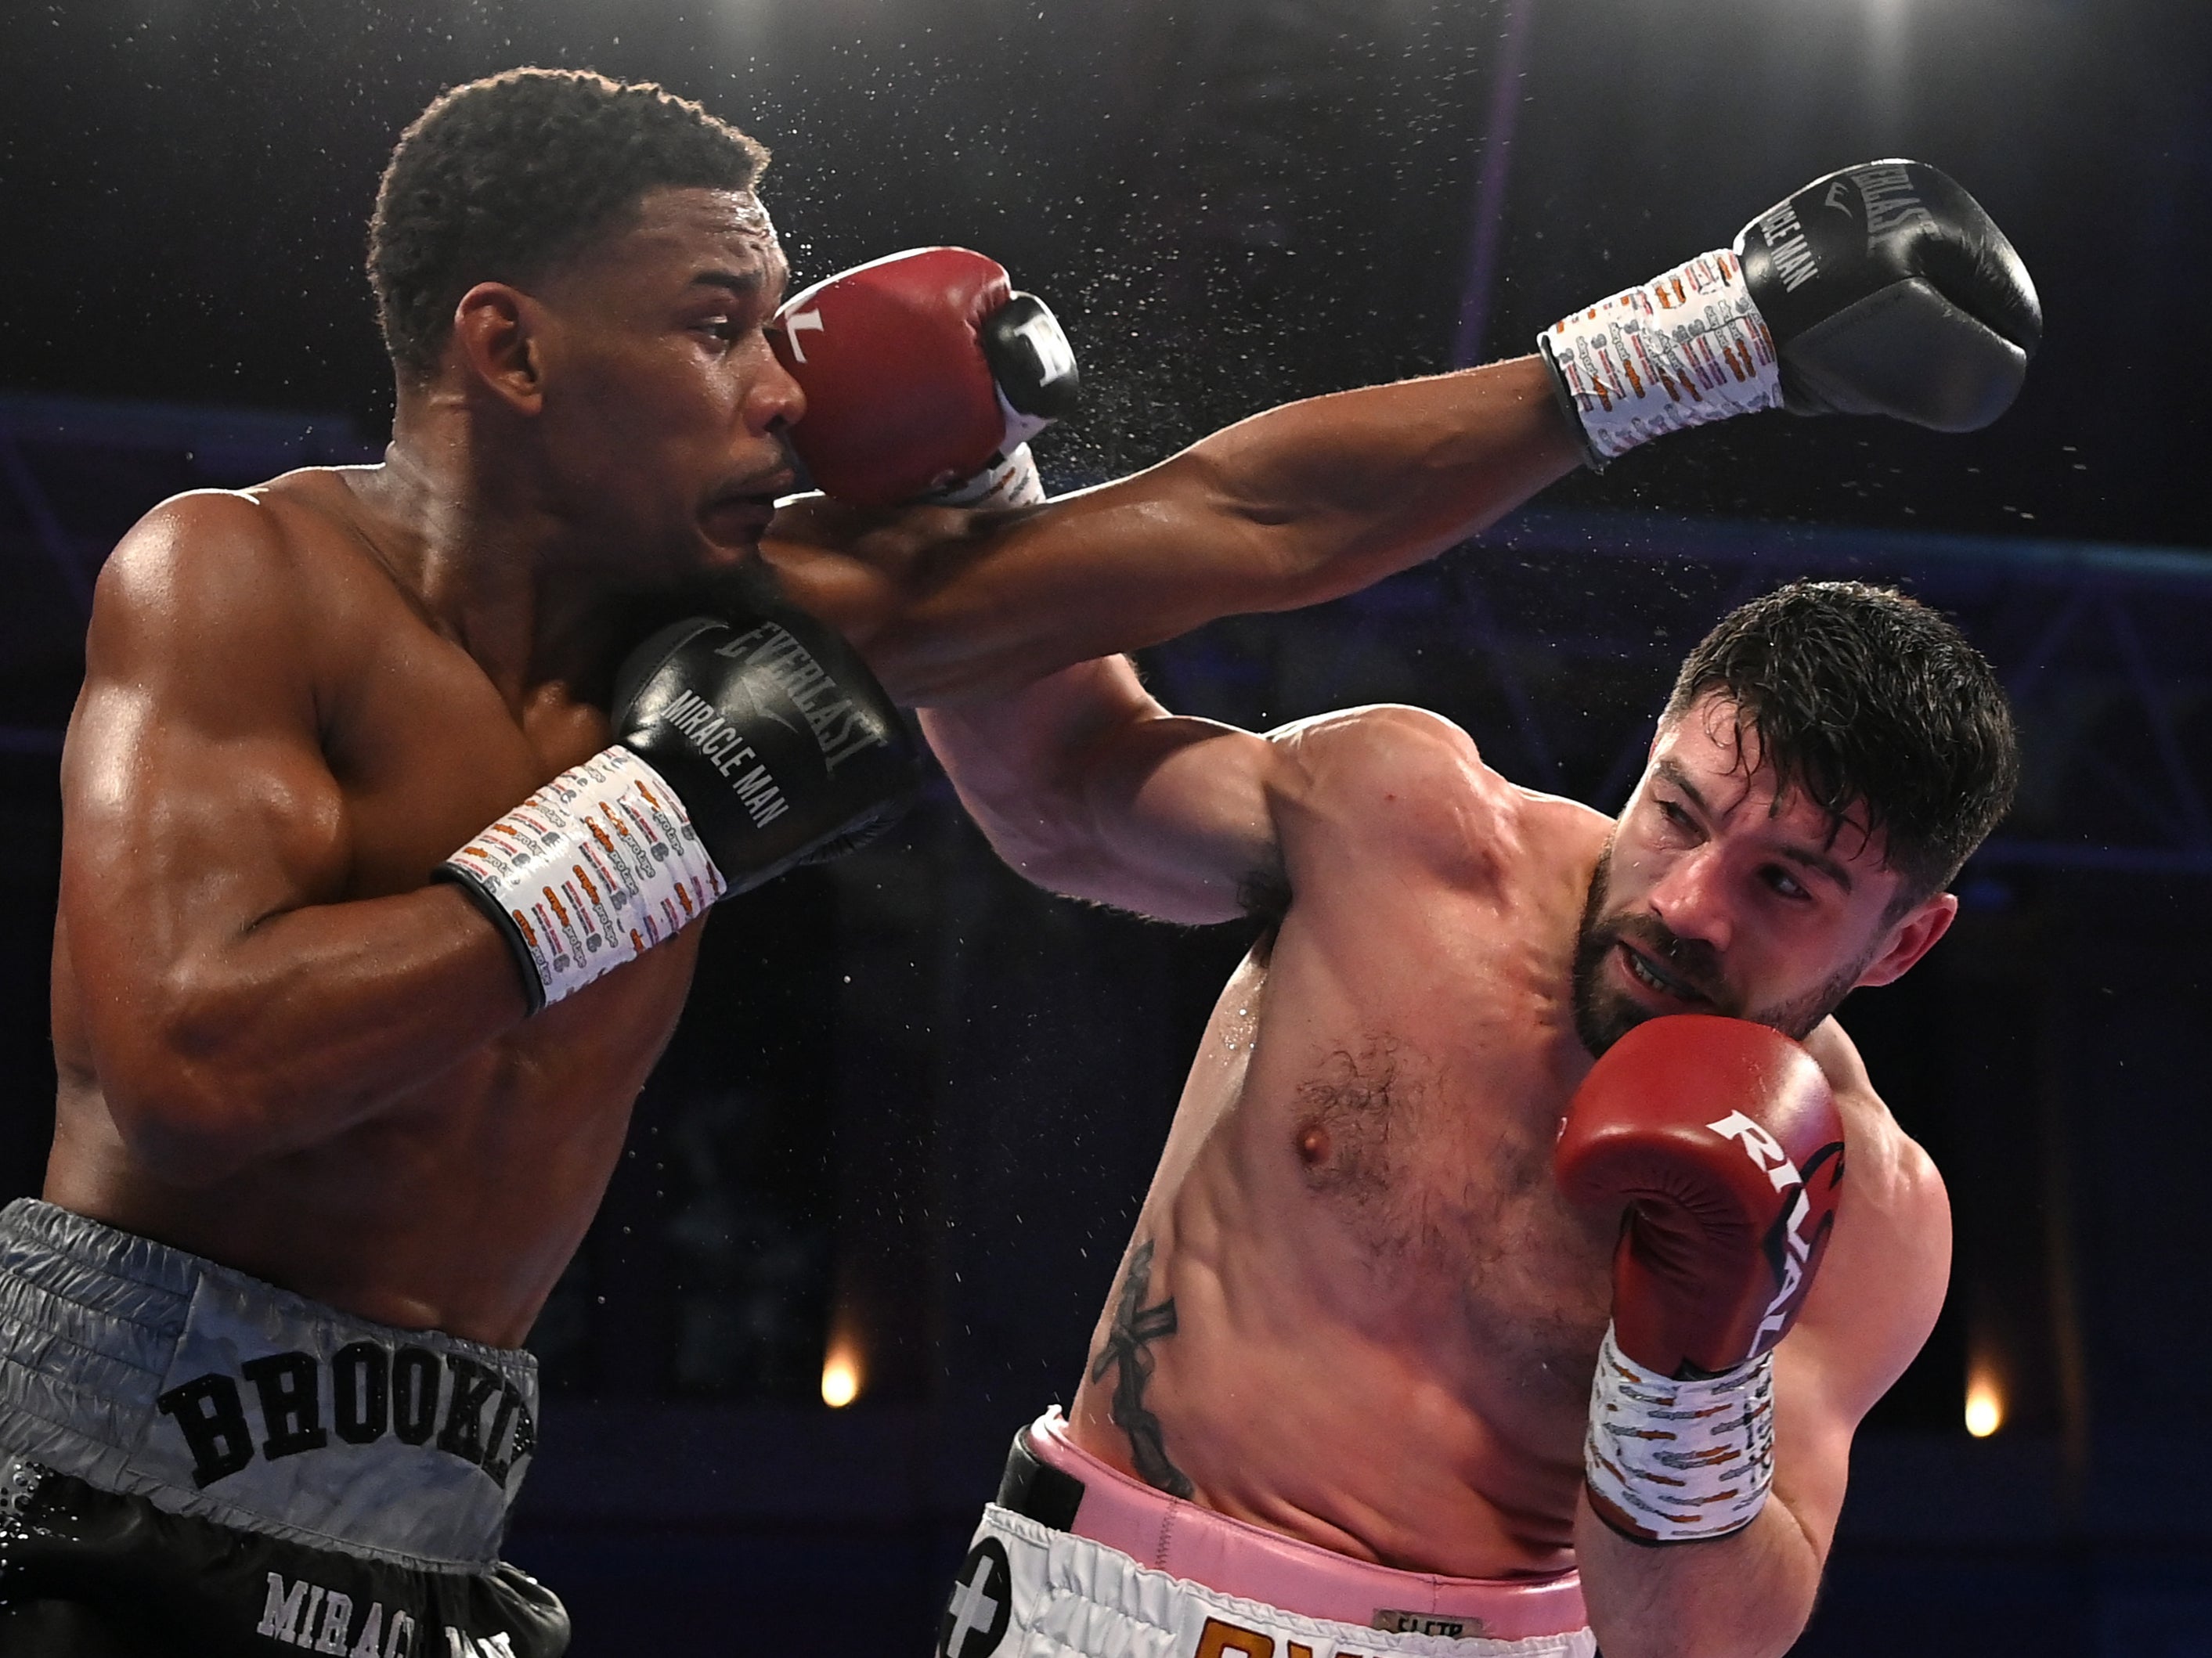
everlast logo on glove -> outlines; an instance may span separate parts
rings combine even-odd
[[[909,799],[919,772],[915,746],[894,705],[842,635],[802,612],[777,606],[739,619],[695,618],[665,629],[635,652],[618,677],[613,710],[618,742],[650,762],[678,797],[731,892],[746,890],[794,865],[848,850],[896,818]]]
[[[809,723],[826,768],[834,773],[841,764],[868,749],[887,747],[890,739],[877,720],[843,694],[836,681],[800,641],[775,623],[763,623],[716,649],[715,656],[758,668],[772,677]]]
[[[1935,224],[1934,216],[1915,191],[1909,168],[1902,163],[1869,165],[1855,169],[1847,176],[1857,185],[1863,206],[1869,248],[1879,237],[1912,226]]]

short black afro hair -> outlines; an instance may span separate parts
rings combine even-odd
[[[766,149],[742,132],[654,84],[619,82],[591,72],[520,69],[452,88],[436,99],[404,133],[384,173],[370,226],[368,269],[387,349],[401,375],[420,381],[434,370],[460,297],[479,281],[528,282],[623,218],[648,191],[664,187],[750,191],[767,163]]]
[[[1903,876],[1900,909],[1943,889],[2009,808],[2020,777],[2017,738],[2006,694],[1988,663],[1944,616],[1899,592],[1856,582],[1798,580],[1746,604],[1724,617],[1684,662],[1662,718],[1674,721],[1709,693],[1728,701],[1739,742],[1755,735],[1758,762],[1774,767],[1783,793],[1799,788],[1839,828],[1855,810],[1869,836],[1886,836],[1885,864]]]

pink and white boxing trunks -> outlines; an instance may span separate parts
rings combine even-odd
[[[1017,1436],[998,1502],[988,1506],[955,1583],[939,1633],[938,1658],[1384,1658],[1384,1655],[1422,1655],[1428,1658],[1595,1658],[1577,1575],[1502,1582],[1453,1578],[1372,1565],[1217,1513],[1143,1485],[1073,1445],[1056,1408]]]

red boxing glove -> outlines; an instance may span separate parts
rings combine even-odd
[[[1795,1321],[1832,1229],[1844,1168],[1843,1125],[1825,1075],[1802,1047],[1770,1028],[1715,1016],[1679,1015],[1652,1019],[1630,1030],[1599,1060],[1572,1099],[1553,1162],[1560,1189],[1572,1202],[1628,1206],[1614,1261],[1614,1323],[1621,1352],[1642,1366],[1679,1380],[1720,1374],[1770,1350]]]
[[[969,501],[1006,495],[1008,465],[1026,440],[1073,410],[1079,385],[1073,355],[1050,311],[1031,295],[1013,294],[1005,269],[981,254],[948,246],[895,253],[830,277],[786,302],[770,336],[776,355],[805,393],[807,409],[790,435],[817,486],[830,495],[863,506],[892,506],[926,497]]]
[[[1640,1541],[1672,1544],[1723,1537],[1754,1521],[1771,1486],[1774,1468],[1773,1349],[1797,1315],[1832,1230],[1844,1166],[1842,1121],[1823,1072],[1802,1048],[1767,1027],[1718,1017],[1686,1015],[1653,1019],[1632,1029],[1603,1054],[1571,1100],[1553,1163],[1561,1191],[1574,1202],[1626,1205],[1613,1265],[1613,1315],[1594,1376],[1584,1462],[1591,1510],[1614,1530]]]

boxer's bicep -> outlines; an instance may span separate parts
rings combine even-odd
[[[269,915],[313,900],[343,877],[345,847],[338,788],[319,749],[313,694],[294,618],[283,612],[252,505],[234,497],[175,502],[133,531],[103,571],[87,641],[87,677],[71,726],[62,770],[64,823],[61,902],[79,972],[110,991],[88,1007],[95,1051],[137,1041],[223,950]]]
[[[1199,924],[1231,920],[1254,908],[1254,895],[1279,885],[1280,862],[1273,816],[1273,796],[1288,757],[1262,737],[1216,722],[1164,714],[1121,732],[1102,748],[1086,777],[1087,815],[1102,861],[1097,878],[1082,896],[1167,920]]]
[[[1276,867],[1269,788],[1285,756],[1265,738],[1213,722],[1171,715],[1146,692],[1126,659],[1079,664],[1009,697],[923,711],[922,727],[969,810],[1004,860],[1030,880],[1052,890],[1166,920],[1197,924],[1234,919],[1255,882]]]

